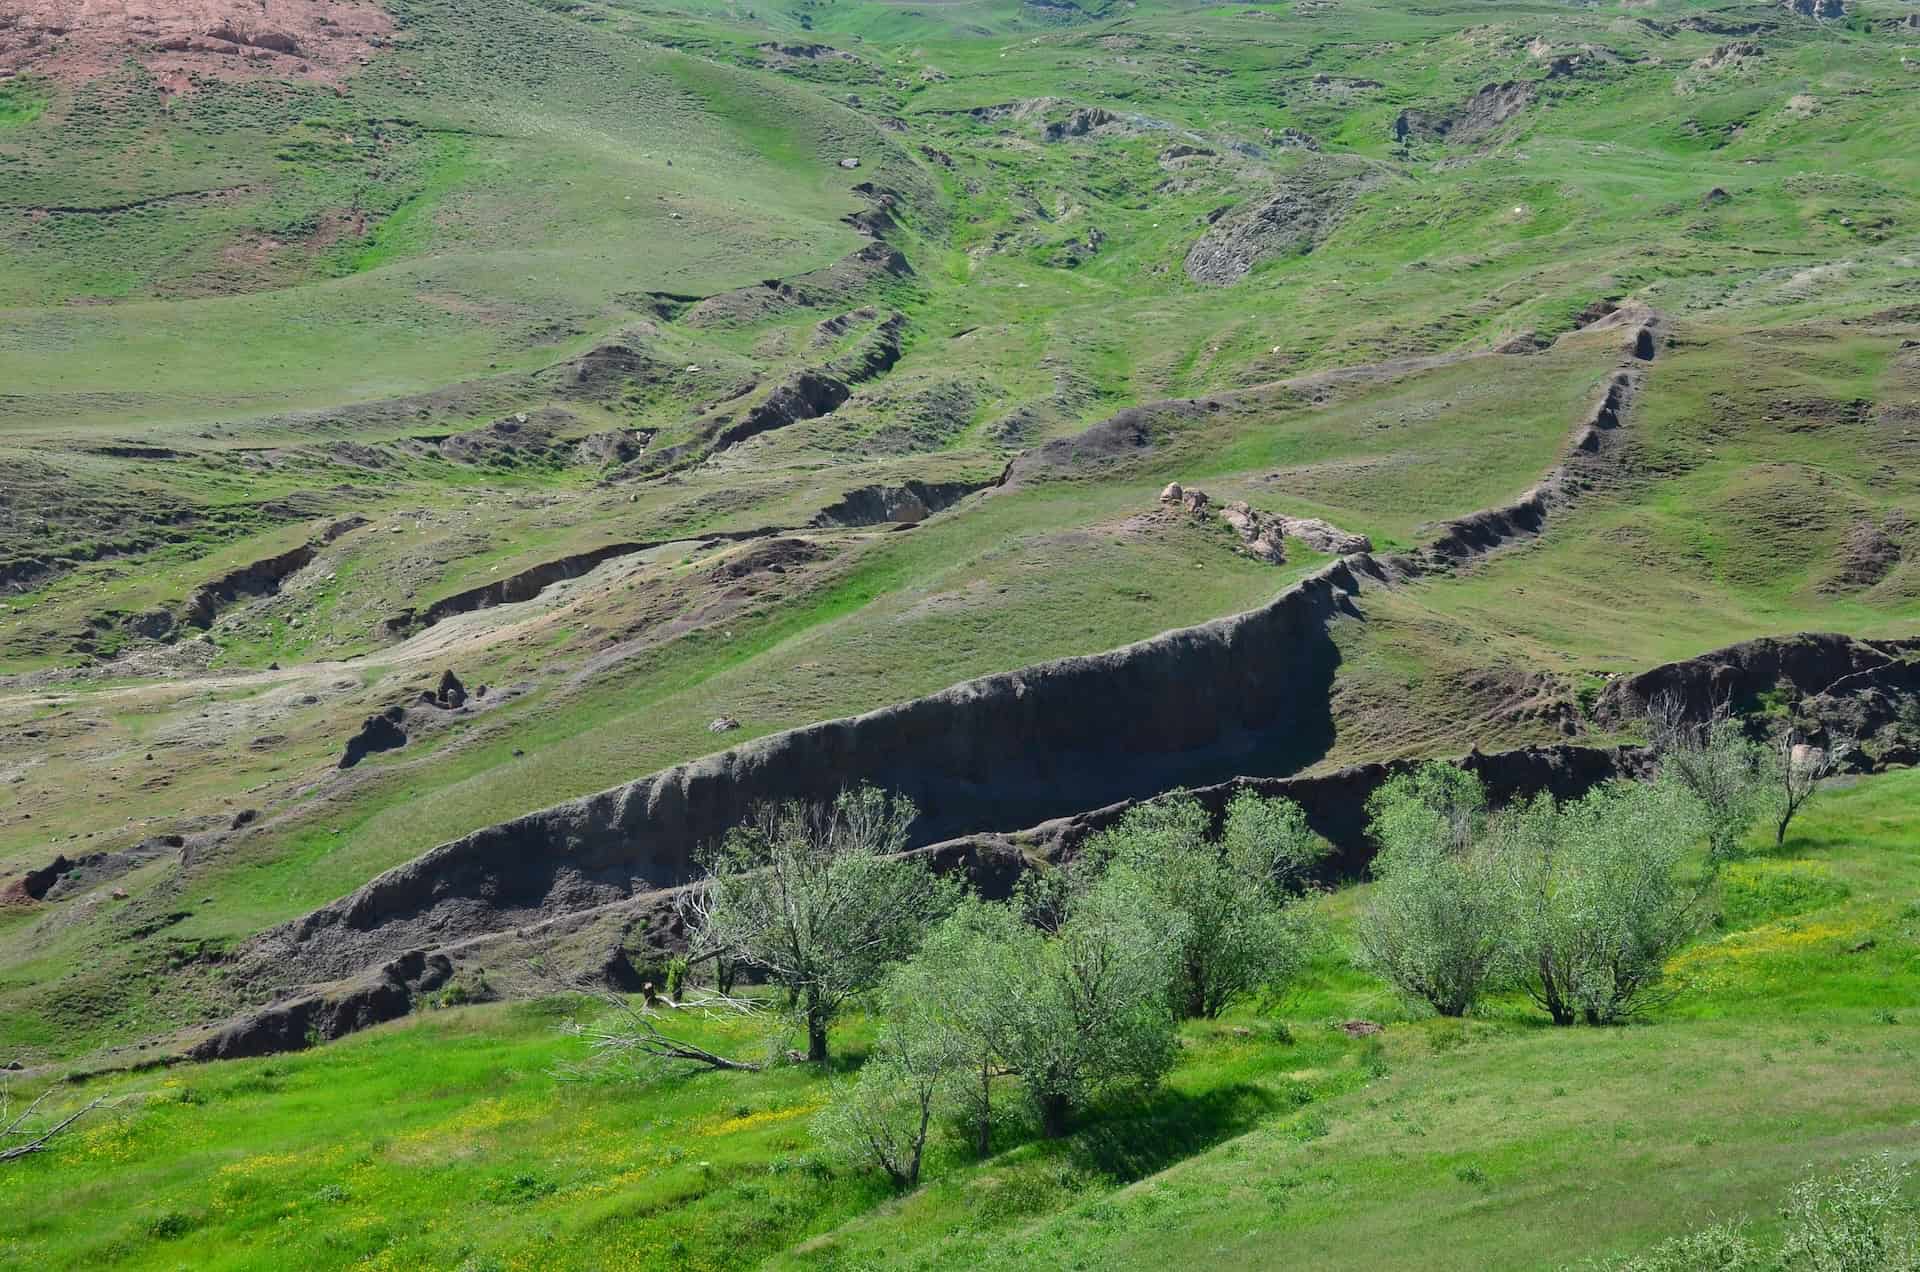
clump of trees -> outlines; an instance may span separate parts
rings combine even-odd
[[[1435,763],[1389,779],[1368,800],[1369,827],[1378,849],[1372,868],[1378,883],[1358,928],[1359,962],[1407,996],[1448,1017],[1466,1014],[1500,972],[1507,949],[1500,863],[1485,833],[1488,816],[1485,790],[1477,777],[1451,765]]]
[[[1746,832],[1762,817],[1774,827],[1776,848],[1784,845],[1786,833],[1793,819],[1816,795],[1820,781],[1831,773],[1836,758],[1852,745],[1843,737],[1824,749],[1803,744],[1791,723],[1779,730],[1770,745],[1753,740],[1725,702],[1712,707],[1705,720],[1695,720],[1680,697],[1662,693],[1651,700],[1647,712],[1651,744],[1663,774],[1678,783],[1698,801],[1706,819],[1711,858],[1717,865],[1738,856]]]
[[[1326,854],[1329,845],[1311,830],[1300,807],[1284,799],[1264,799],[1243,791],[1230,802],[1217,840],[1210,833],[1211,816],[1192,796],[1182,793],[1131,809],[1119,824],[1095,837],[1086,849],[1089,860],[1134,873],[1143,887],[1167,912],[1180,916],[1185,924],[1177,950],[1173,1008],[1182,1017],[1216,1018],[1229,1007],[1266,988],[1291,983],[1303,960],[1312,908],[1302,894],[1312,870]]]
[[[1308,883],[1328,850],[1292,802],[1240,793],[1218,817],[1185,792],[1133,808],[1065,865],[1029,872],[1008,901],[982,899],[905,850],[916,811],[909,801],[863,786],[828,803],[763,806],[724,839],[685,907],[691,965],[713,962],[721,992],[623,1007],[590,1038],[600,1052],[711,1069],[755,1068],[674,1033],[669,1011],[767,1013],[767,998],[731,998],[731,979],[742,974],[785,991],[789,1027],[807,1040],[790,1058],[825,1062],[835,1024],[853,1003],[866,1004],[878,1030],[865,1062],[816,1119],[820,1137],[907,1188],[917,1185],[930,1141],[951,1127],[985,1157],[1010,1097],[1045,1137],[1068,1135],[1089,1105],[1120,1092],[1153,1089],[1174,1065],[1181,1018],[1213,1018],[1242,1003],[1278,1001],[1297,981],[1318,937],[1317,903]],[[1611,784],[1565,804],[1543,797],[1495,812],[1477,775],[1449,764],[1426,764],[1383,783],[1367,803],[1376,881],[1357,924],[1357,960],[1406,997],[1444,1016],[1462,1016],[1493,991],[1523,991],[1558,1025],[1625,1022],[1661,996],[1666,962],[1697,931],[1719,867],[1734,857],[1757,818],[1774,815],[1779,837],[1825,768],[1789,747],[1758,747],[1722,718],[1695,727],[1661,707],[1659,782]]]
[[[1030,877],[1008,903],[968,897],[929,932],[916,955],[894,970],[884,986],[881,1032],[870,1061],[818,1118],[823,1137],[872,1162],[904,1188],[915,1184],[926,1144],[944,1110],[964,1125],[978,1154],[991,1152],[996,1088],[1017,1078],[1019,1097],[1044,1136],[1065,1136],[1089,1103],[1115,1092],[1153,1088],[1171,1068],[1177,1055],[1177,1020],[1183,1016],[1216,1016],[1232,1003],[1284,991],[1300,973],[1313,934],[1312,901],[1303,894],[1310,869],[1326,851],[1295,804],[1242,794],[1229,806],[1217,837],[1209,813],[1190,795],[1179,793],[1131,810],[1117,825],[1095,837],[1069,869]]]
[[[954,905],[957,885],[937,878],[925,861],[903,855],[916,810],[910,801],[864,785],[827,803],[790,802],[758,807],[747,822],[730,832],[709,864],[704,886],[688,895],[687,916],[690,944],[786,990],[807,1038],[806,1059],[817,1062],[827,1059],[830,1027],[852,1000],[876,988],[892,966],[912,954],[931,924]]]
[[[1719,863],[1727,859],[1758,813],[1762,767],[1749,766],[1736,784],[1723,741],[1708,740],[1694,781],[1684,769],[1668,769],[1657,783],[1613,783],[1562,805],[1545,796],[1492,815],[1478,776],[1446,764],[1428,764],[1384,784],[1369,802],[1370,829],[1379,846],[1375,889],[1359,924],[1359,961],[1409,998],[1447,1016],[1462,1016],[1494,989],[1522,989],[1558,1024],[1613,1024],[1629,1019],[1659,998],[1667,960],[1698,931]],[[1694,868],[1694,849],[1705,839],[1710,861],[1705,871]]]
[[[825,804],[790,803],[759,808],[718,847],[684,905],[691,963],[710,962],[784,990],[791,1029],[805,1035],[807,1061],[826,1060],[835,1023],[856,1000],[869,1004],[879,1029],[867,1059],[817,1118],[821,1138],[908,1188],[917,1183],[931,1136],[958,1127],[981,1156],[991,1152],[996,1115],[1010,1086],[1044,1136],[1067,1135],[1090,1103],[1118,1092],[1154,1088],[1175,1063],[1180,1017],[1217,1015],[1236,1003],[1282,994],[1297,979],[1315,931],[1306,880],[1326,849],[1291,802],[1240,795],[1219,822],[1185,792],[1135,809],[1089,843],[1072,865],[1031,873],[1008,901],[983,900],[906,851],[913,804],[868,786]],[[722,1071],[760,1067],[691,1040],[673,1015],[766,1012],[765,1002],[732,998],[725,990],[635,1003],[622,1000],[583,1033],[598,1057]]]

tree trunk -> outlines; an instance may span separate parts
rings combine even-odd
[[[806,994],[805,1017],[808,1036],[808,1047],[807,1058],[809,1062],[824,1063],[828,1058],[827,1035],[827,1014],[816,990],[810,988]]]
[[[1191,964],[1186,968],[1183,1018],[1193,1019],[1209,1017],[1204,972]]]
[[[1558,1026],[1570,1026],[1575,1023],[1576,1015],[1572,1006],[1560,994],[1550,960],[1543,955],[1540,960],[1539,973],[1542,985],[1542,1002],[1548,1011],[1554,1024]]]
[[[1070,1128],[1070,1106],[1066,1094],[1050,1093],[1041,1097],[1041,1120],[1043,1137],[1050,1139],[1064,1138]]]
[[[810,1009],[807,1019],[808,1045],[807,1058],[809,1062],[824,1063],[828,1058],[827,1031],[826,1022]]]
[[[991,1077],[990,1060],[984,1055],[981,1062],[981,1094],[977,1130],[977,1153],[980,1158],[985,1159],[990,1155],[991,1127]]]

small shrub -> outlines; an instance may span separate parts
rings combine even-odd
[[[1740,1222],[1717,1223],[1692,1233],[1668,1239],[1641,1255],[1597,1265],[1601,1272],[1757,1272],[1766,1265]]]
[[[536,1173],[523,1171],[497,1180],[487,1188],[486,1195],[489,1200],[502,1204],[523,1204],[541,1199],[557,1192],[557,1183]]]
[[[1920,1267],[1920,1225],[1916,1224],[1914,1208],[1903,1192],[1912,1168],[1884,1154],[1856,1163],[1836,1176],[1809,1178],[1792,1187],[1783,1210],[1787,1233],[1780,1257],[1781,1267],[1799,1272],[1901,1272]]]
[[[199,1226],[200,1221],[198,1217],[179,1211],[170,1211],[153,1219],[147,1226],[147,1235],[156,1240],[168,1240],[183,1236]]]

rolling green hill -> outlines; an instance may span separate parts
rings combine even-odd
[[[1352,764],[1557,743],[1612,746],[1635,730],[1594,710],[1610,680],[1751,638],[1826,631],[1890,641],[1920,635],[1920,19],[1907,0],[1853,0],[1825,19],[1778,4],[1093,0],[802,0],[780,7],[705,0],[380,0],[373,36],[336,75],[328,23],[286,4],[284,42],[162,41],[145,28],[66,31],[28,0],[0,28],[0,1065],[17,1056],[28,1084],[161,1058],[308,982],[260,963],[267,935],[452,841],[692,760],[746,772],[734,748],[1063,658],[1098,655],[1265,607],[1354,545],[1288,533],[1283,561],[1262,560],[1214,511],[1230,500],[1369,541],[1364,583],[1324,625],[1325,720],[1271,721],[1259,745],[1207,723],[1229,690],[1183,663],[1200,779],[1330,773]],[[1019,1150],[900,1202],[810,1169],[804,1129],[727,1131],[705,1176],[657,1156],[706,1125],[805,1105],[812,1079],[787,1072],[665,1112],[650,1093],[568,1095],[541,1075],[565,1050],[538,1002],[443,1014],[301,1057],[125,1080],[146,1102],[84,1141],[115,1162],[173,1163],[141,1185],[52,1157],[17,1174],[76,1199],[6,1231],[0,1260],[169,1263],[192,1241],[236,1267],[283,1209],[301,1258],[411,1266],[621,1263],[724,1266],[775,1255],[807,1263],[1252,1260],[1282,1233],[1324,1262],[1361,1242],[1406,1262],[1433,1236],[1574,1188],[1546,1130],[1482,1135],[1456,1108],[1538,1067],[1617,1110],[1638,1081],[1679,1089],[1761,1046],[1784,1056],[1774,1090],[1832,1080],[1836,1051],[1799,1048],[1809,1017],[1883,1061],[1843,956],[1810,970],[1829,990],[1751,1023],[1728,1004],[1555,1050],[1500,1017],[1453,1040],[1434,1022],[1394,1021],[1382,1049],[1312,1031],[1320,1017],[1380,1009],[1334,958],[1293,1025],[1308,1056],[1200,1035],[1168,1106],[1115,1114],[1119,1128],[1193,1117],[1213,1128],[1117,1167]],[[1625,1249],[1723,1208],[1756,1209],[1793,1175],[1800,1145],[1707,1098],[1658,1148],[1605,1145],[1619,1188],[1716,1144],[1676,1197],[1598,1226],[1582,1249],[1512,1246],[1513,1267]],[[1830,850],[1895,904],[1874,862],[1903,843],[1904,775],[1849,790],[1803,853]],[[397,1099],[443,1051],[461,1058],[404,1132],[369,1129],[326,1174],[312,1159],[340,1102]],[[1866,1080],[1832,1107],[1822,1162],[1894,1139],[1904,1097]],[[440,1189],[499,1190],[468,1247],[413,1228]],[[1288,1083],[1344,1110],[1308,1165]],[[1522,508],[1521,521],[1453,556],[1434,548],[1476,511]],[[963,829],[1017,831],[1013,796],[987,786]],[[595,881],[634,897],[682,880],[628,860]],[[414,1131],[446,1148],[430,1184],[399,1182]],[[342,763],[369,720],[399,710],[401,741]],[[1879,958],[1895,976],[1912,935],[1885,914]],[[1160,499],[1170,481],[1212,497],[1198,516]],[[978,1196],[991,1249],[953,1232]],[[310,1214],[327,1188],[353,1198],[337,1224]],[[287,1156],[258,1186],[220,1172]],[[467,1134],[507,1108],[524,1134]],[[465,703],[422,705],[452,671]],[[206,1106],[154,1104],[175,1079]],[[1127,793],[1165,785],[1144,760]]]

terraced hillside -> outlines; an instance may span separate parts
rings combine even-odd
[[[781,9],[692,1],[401,0],[140,6],[80,21],[39,0],[0,0],[0,1053],[32,1076],[300,1046],[419,1008],[448,981],[538,950],[588,972],[631,967],[663,920],[660,896],[752,801],[875,780],[914,795],[917,840],[960,860],[1071,842],[1077,831],[1014,832],[1185,785],[1298,778],[1352,871],[1364,866],[1353,775],[1414,757],[1522,751],[1513,785],[1595,780],[1640,725],[1629,677],[1757,637],[1848,636],[1733,655],[1742,706],[1821,699],[1868,769],[1910,762],[1920,735],[1911,665],[1920,609],[1920,15],[1908,0],[1829,3],[1441,4],[807,0]]]

